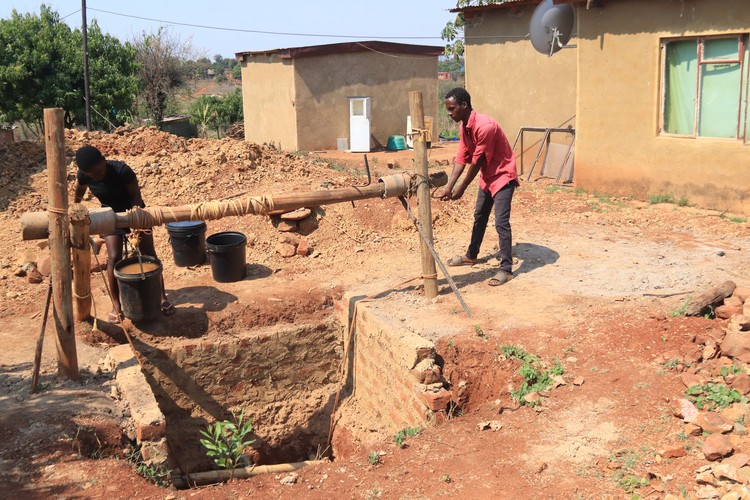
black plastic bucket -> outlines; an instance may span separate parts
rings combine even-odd
[[[234,282],[244,279],[246,272],[246,246],[247,240],[244,234],[237,232],[221,232],[209,236],[206,240],[206,245],[212,272],[213,279],[218,282]]]
[[[158,258],[144,255],[140,257],[140,262],[138,256],[126,258],[115,264],[114,271],[120,293],[120,299],[124,316],[134,322],[154,320],[159,317],[161,309],[161,283],[162,265]],[[141,262],[145,272],[141,273]]]
[[[175,265],[179,267],[193,266],[203,264],[206,257],[206,243],[205,239],[206,227],[206,223],[202,221],[182,221],[167,223],[166,225],[172,250]]]

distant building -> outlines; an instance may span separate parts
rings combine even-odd
[[[409,112],[408,91],[419,91],[423,92],[424,114],[435,116],[437,104],[437,70],[438,58],[445,49],[441,46],[428,46],[372,41],[366,41],[237,53],[236,58],[242,65],[242,85],[245,139],[255,143],[273,142],[287,150],[314,150],[337,149],[337,138],[349,137],[349,96],[365,96],[371,98],[371,136],[375,144],[386,145],[389,135],[403,134]]]
[[[456,79],[454,75],[450,72],[438,72],[438,80],[452,81],[456,81]]]

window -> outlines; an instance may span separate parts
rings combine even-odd
[[[664,41],[663,74],[663,133],[691,137],[721,138],[738,139],[747,137],[748,131],[747,95],[748,91],[748,35],[734,35],[718,37],[704,37]]]

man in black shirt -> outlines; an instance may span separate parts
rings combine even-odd
[[[76,188],[74,198],[75,203],[80,203],[88,187],[103,207],[110,207],[116,212],[123,212],[135,206],[145,207],[135,173],[127,164],[117,161],[107,161],[99,150],[92,146],[85,146],[76,151],[76,163],[78,167]],[[117,228],[113,234],[104,235],[108,253],[107,268],[107,275],[110,289],[113,295],[114,307],[108,318],[110,322],[119,322],[122,317],[122,311],[118,288],[114,276],[114,265],[122,259],[123,237],[130,232],[130,228]],[[140,235],[139,249],[145,255],[156,257],[153,238],[149,231]],[[162,297],[161,312],[168,316],[174,313],[175,309],[166,296],[163,279],[161,289]]]

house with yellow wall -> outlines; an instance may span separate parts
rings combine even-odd
[[[338,148],[337,139],[350,137],[350,97],[369,97],[371,146],[386,146],[389,135],[405,135],[409,107],[408,92],[422,91],[425,115],[432,116],[437,112],[437,63],[444,47],[372,41],[365,41],[237,53],[236,57],[242,65],[242,85],[245,139],[257,143],[272,142],[286,150],[329,150]]]
[[[528,22],[538,0],[512,0],[492,5],[466,8],[465,48],[467,86],[477,109],[496,117],[511,138],[522,125],[556,127],[571,115],[576,132],[574,182],[577,188],[644,199],[657,194],[685,198],[698,206],[750,214],[750,129],[748,107],[750,72],[750,3],[746,0],[555,0],[555,3],[573,3],[576,8],[576,30],[568,48],[548,57],[534,52],[527,38]]]

